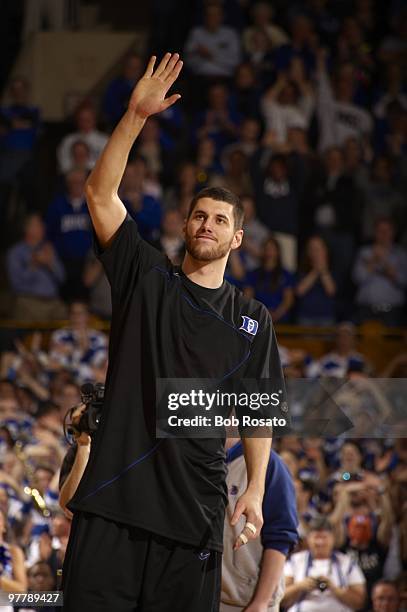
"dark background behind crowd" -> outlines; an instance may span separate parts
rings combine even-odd
[[[0,567],[7,579],[34,587],[39,577],[53,589],[69,533],[69,520],[57,509],[58,469],[67,447],[62,437],[62,420],[66,410],[80,401],[79,385],[89,380],[104,382],[107,365],[107,328],[111,310],[109,285],[92,250],[92,232],[84,195],[85,179],[124,111],[132,88],[143,72],[149,53],[181,52],[185,64],[178,88],[182,101],[148,121],[131,154],[119,192],[144,237],[180,264],[183,254],[182,226],[190,200],[204,186],[223,186],[242,196],[246,212],[245,237],[241,251],[231,254],[226,278],[267,306],[277,324],[322,328],[337,325],[334,346],[319,353],[279,342],[287,377],[405,377],[407,360],[406,350],[395,350],[385,367],[360,350],[357,326],[375,320],[390,334],[403,335],[407,278],[407,93],[406,89],[407,7],[402,1],[320,0],[257,2],[249,0],[151,2],[135,18],[134,27],[148,34],[143,53],[130,51],[115,68],[115,76],[99,96],[84,97],[64,122],[46,122],[31,97],[30,82],[11,71],[23,42],[42,28],[57,30],[77,27],[74,8],[81,3],[57,1],[52,10],[42,2],[6,2],[2,3],[1,80],[4,89],[0,115],[0,154],[1,316],[31,328],[30,335],[2,328],[0,373],[0,532]],[[334,439],[289,437],[276,443],[291,471],[296,485],[301,535],[305,537],[308,521],[324,513],[338,529],[336,546],[357,560],[366,578],[369,592],[379,579],[394,581],[396,592],[406,591],[407,533],[407,449],[405,440],[362,439],[357,442]],[[119,29],[124,25],[100,3],[101,12]],[[46,506],[41,505],[24,487],[36,488]],[[51,334],[48,330],[68,320]]]

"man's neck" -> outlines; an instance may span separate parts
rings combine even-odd
[[[227,257],[213,261],[199,261],[195,259],[188,253],[186,253],[181,268],[185,275],[193,282],[205,288],[217,289],[222,285],[224,277],[224,273],[227,261]]]

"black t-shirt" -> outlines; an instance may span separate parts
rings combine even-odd
[[[348,555],[355,560],[365,576],[369,603],[371,600],[371,592],[374,585],[383,575],[383,570],[387,555],[387,549],[380,545],[376,537],[371,540],[367,548],[361,549],[351,545],[349,541],[346,543],[342,550]]]
[[[231,374],[253,378],[273,378],[283,383],[278,351],[270,315],[261,303],[246,298],[234,287],[225,281],[219,289],[204,288],[192,282],[161,253],[140,238],[135,221],[127,217],[119,229],[111,246],[99,255],[111,285],[113,306],[109,353],[109,362],[102,419],[92,447],[88,464],[77,491],[67,507],[73,511],[88,511],[126,524],[130,524],[187,544],[221,551],[225,507],[227,502],[225,457],[223,439],[155,439],[155,392],[156,378],[224,378]],[[242,315],[258,321],[258,332],[254,335],[242,329]]]

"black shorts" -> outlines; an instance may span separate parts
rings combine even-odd
[[[63,568],[62,589],[64,593],[64,612],[219,612],[222,556],[220,552],[197,549],[135,527],[114,522],[93,514],[79,512],[74,515]]]

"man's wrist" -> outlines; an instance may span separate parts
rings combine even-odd
[[[254,480],[249,482],[248,481],[246,492],[250,492],[253,495],[260,496],[258,497],[262,500],[264,496],[265,488],[265,483]]]
[[[136,109],[132,108],[128,108],[125,114],[125,115],[131,122],[135,124],[135,127],[143,126],[146,121],[148,117],[146,116],[141,115]]]

